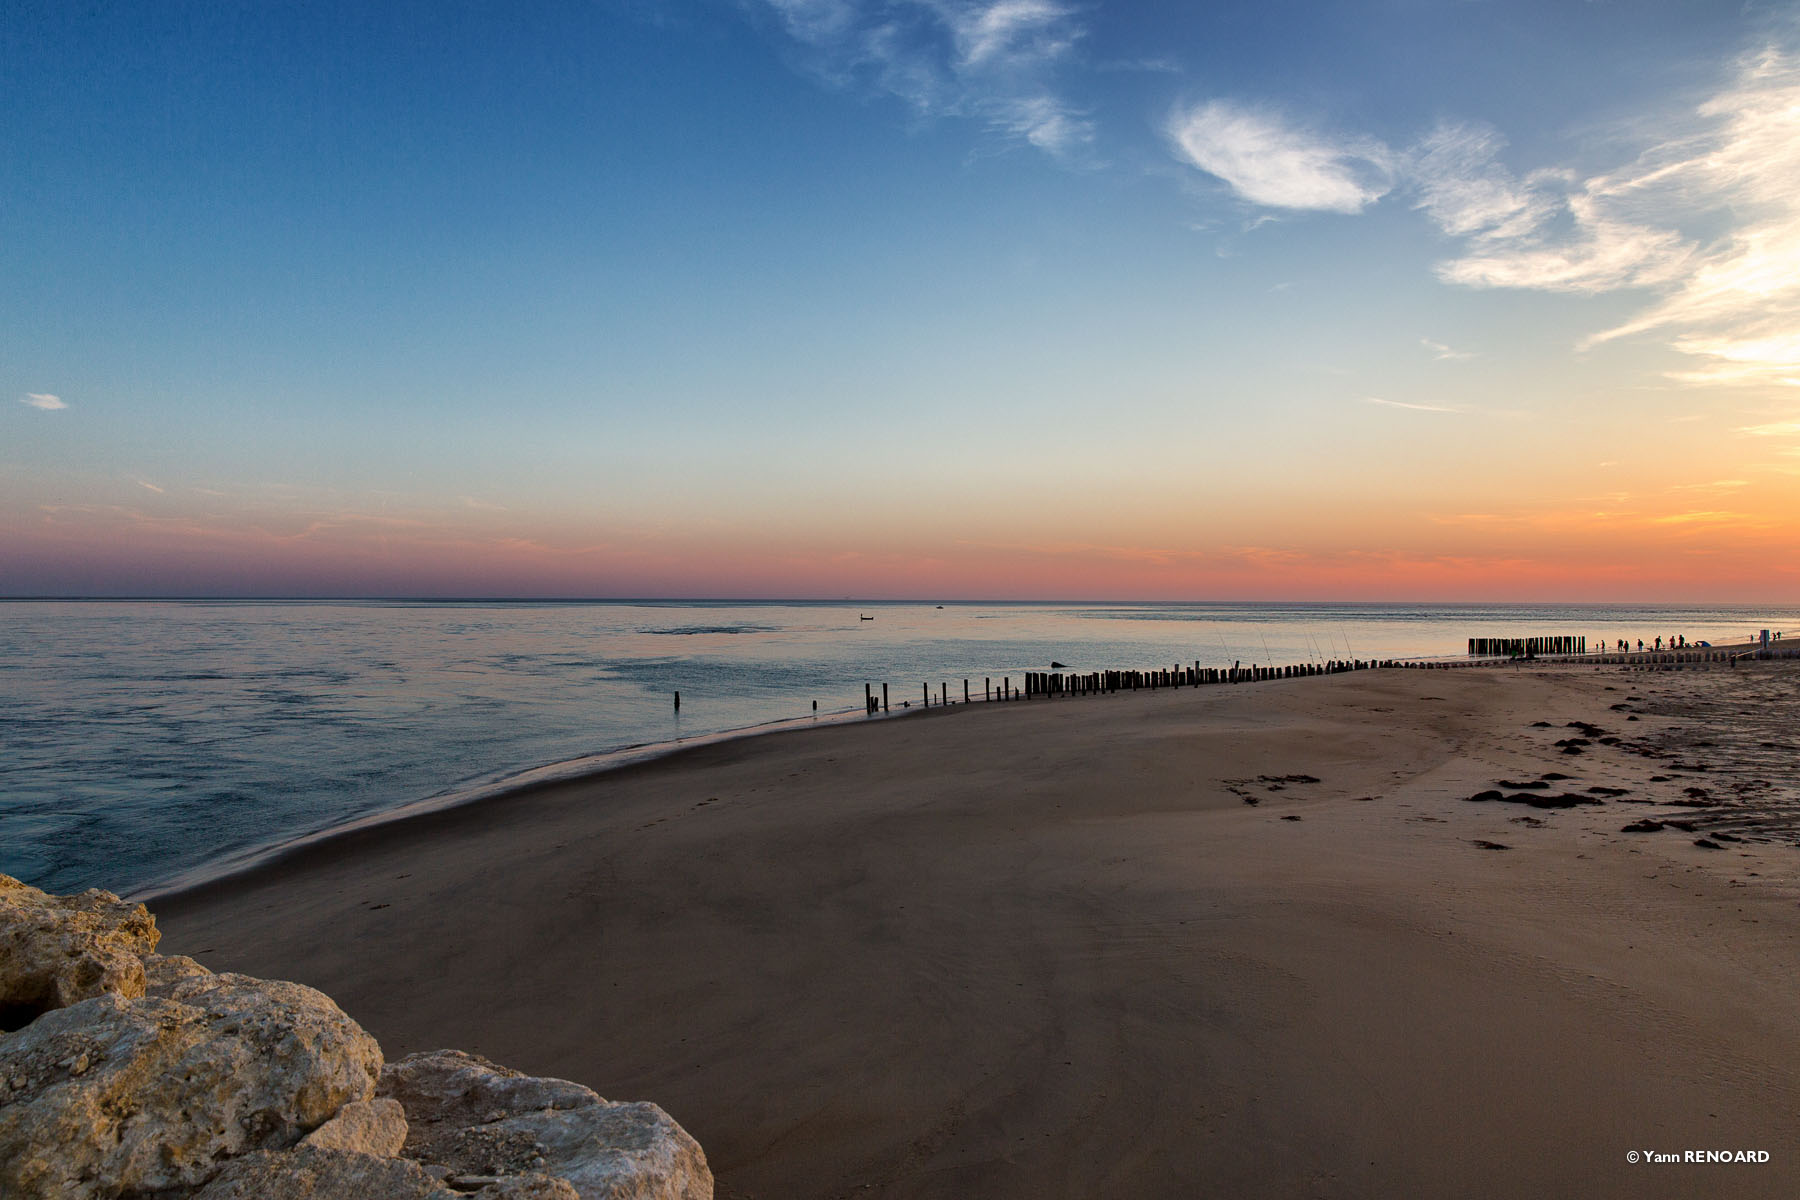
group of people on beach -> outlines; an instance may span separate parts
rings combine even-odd
[[[1648,650],[1660,651],[1665,648],[1665,639],[1656,636],[1648,647],[1642,637],[1636,640],[1636,651],[1641,652]],[[1666,645],[1669,650],[1682,650],[1690,647],[1684,635],[1670,635],[1666,641]],[[1631,639],[1617,639],[1613,646],[1618,652],[1628,653],[1632,651]],[[1597,638],[1595,644],[1603,652],[1608,645],[1605,638]],[[1767,635],[1771,641],[1780,641],[1783,632],[1777,631]],[[1756,643],[1762,635],[1758,633],[1752,633],[1745,641]],[[1710,646],[1708,642],[1697,642],[1697,646]]]
[[[1664,647],[1664,638],[1656,637],[1648,648],[1643,638],[1639,638],[1636,643],[1636,650],[1641,653],[1649,649],[1660,652]],[[1667,640],[1667,646],[1670,650],[1685,649],[1689,647],[1684,635],[1671,635]],[[1632,647],[1629,639],[1618,639],[1615,644],[1615,649],[1620,652],[1631,653]],[[1596,645],[1602,648],[1606,647],[1606,639],[1600,638],[1596,640]]]

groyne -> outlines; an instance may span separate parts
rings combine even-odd
[[[1525,662],[1663,668],[1710,664],[1734,665],[1743,660],[1800,658],[1800,649],[1763,648],[1755,646],[1636,652],[1586,653],[1586,638],[1546,638],[1538,639],[1470,639],[1470,645],[1505,645],[1507,649],[1487,656],[1460,660],[1400,659],[1354,659],[1281,665],[1235,664],[1230,667],[1205,667],[1198,661],[1162,669],[1026,672],[1018,677],[984,678],[978,694],[969,678],[962,679],[963,703],[1024,701],[1168,689],[1244,684],[1330,675],[1373,669],[1428,670],[1502,668]],[[921,708],[946,707],[955,704],[948,680],[921,684]],[[891,711],[888,684],[865,684],[865,710],[869,717]],[[1537,653],[1529,648],[1538,642],[1573,647],[1558,653]]]

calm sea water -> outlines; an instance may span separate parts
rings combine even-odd
[[[819,603],[63,602],[0,602],[0,870],[55,892],[100,885],[126,894],[321,828],[424,800],[495,788],[549,763],[575,771],[583,758],[777,722],[860,712],[864,682],[889,682],[896,706],[930,684],[1021,675],[1059,661],[1076,670],[1415,656],[1459,656],[1469,636],[1550,635],[1737,640],[1762,627],[1800,630],[1800,610],[1674,608],[1258,604],[857,606]]]

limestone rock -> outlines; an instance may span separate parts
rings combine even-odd
[[[533,1172],[504,1178],[473,1193],[472,1200],[581,1200],[581,1195],[571,1183],[564,1179]]]
[[[181,955],[169,956],[149,954],[142,959],[145,975],[145,995],[156,996],[165,994],[167,990],[186,979],[201,976],[210,976],[212,972],[194,959]]]
[[[0,874],[0,1031],[20,1028],[43,1013],[107,993],[133,998],[144,995],[145,979],[141,956],[153,951],[160,936],[145,906],[126,904],[112,893],[93,888],[74,896],[54,896]]]
[[[385,1068],[378,1093],[401,1101],[410,1124],[405,1153],[426,1162],[448,1164],[458,1177],[509,1177],[535,1172],[567,1179],[581,1200],[711,1200],[714,1182],[699,1145],[654,1103],[607,1103],[589,1089],[567,1081],[526,1076],[457,1050],[412,1055]]]
[[[581,1200],[712,1200],[713,1178],[698,1143],[656,1104],[642,1103],[602,1103],[582,1108],[526,1114],[466,1131],[506,1145],[529,1139],[544,1172],[568,1180]]]
[[[303,1145],[288,1151],[257,1151],[232,1160],[190,1200],[462,1200],[464,1194],[445,1188],[418,1164],[409,1160],[378,1156],[354,1151]]]
[[[377,1099],[372,1101],[354,1101],[344,1105],[333,1117],[304,1138],[302,1144],[327,1149],[345,1150],[392,1158],[400,1153],[407,1134],[407,1122],[401,1105],[392,1099]]]
[[[209,1180],[221,1159],[257,1150],[288,1148],[350,1102],[369,1099],[383,1063],[377,1044],[326,996],[302,985],[229,974],[185,975],[141,1000],[107,994],[44,1014],[21,1031],[0,1039],[0,1194],[14,1200],[36,1197],[81,1200],[190,1188]]]
[[[418,1146],[428,1144],[437,1126],[461,1127],[522,1113],[551,1109],[564,1109],[604,1103],[590,1088],[566,1080],[531,1077],[474,1054],[454,1049],[414,1054],[384,1067],[377,1094],[396,1099],[403,1105],[411,1130],[408,1153],[413,1153]]]

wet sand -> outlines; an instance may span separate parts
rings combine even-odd
[[[969,707],[735,741],[351,834],[247,874],[153,902],[169,953],[324,988],[393,1056],[448,1045],[664,1107],[705,1146],[723,1197],[1466,1196],[1800,1195],[1800,992],[1800,663],[1662,671],[1584,667],[1379,671],[1257,684]],[[1629,1163],[1627,1151],[1768,1150],[1769,1163]],[[1468,798],[1485,790],[1602,800],[1565,809]],[[1664,825],[1653,833],[1620,832],[1645,817]]]

